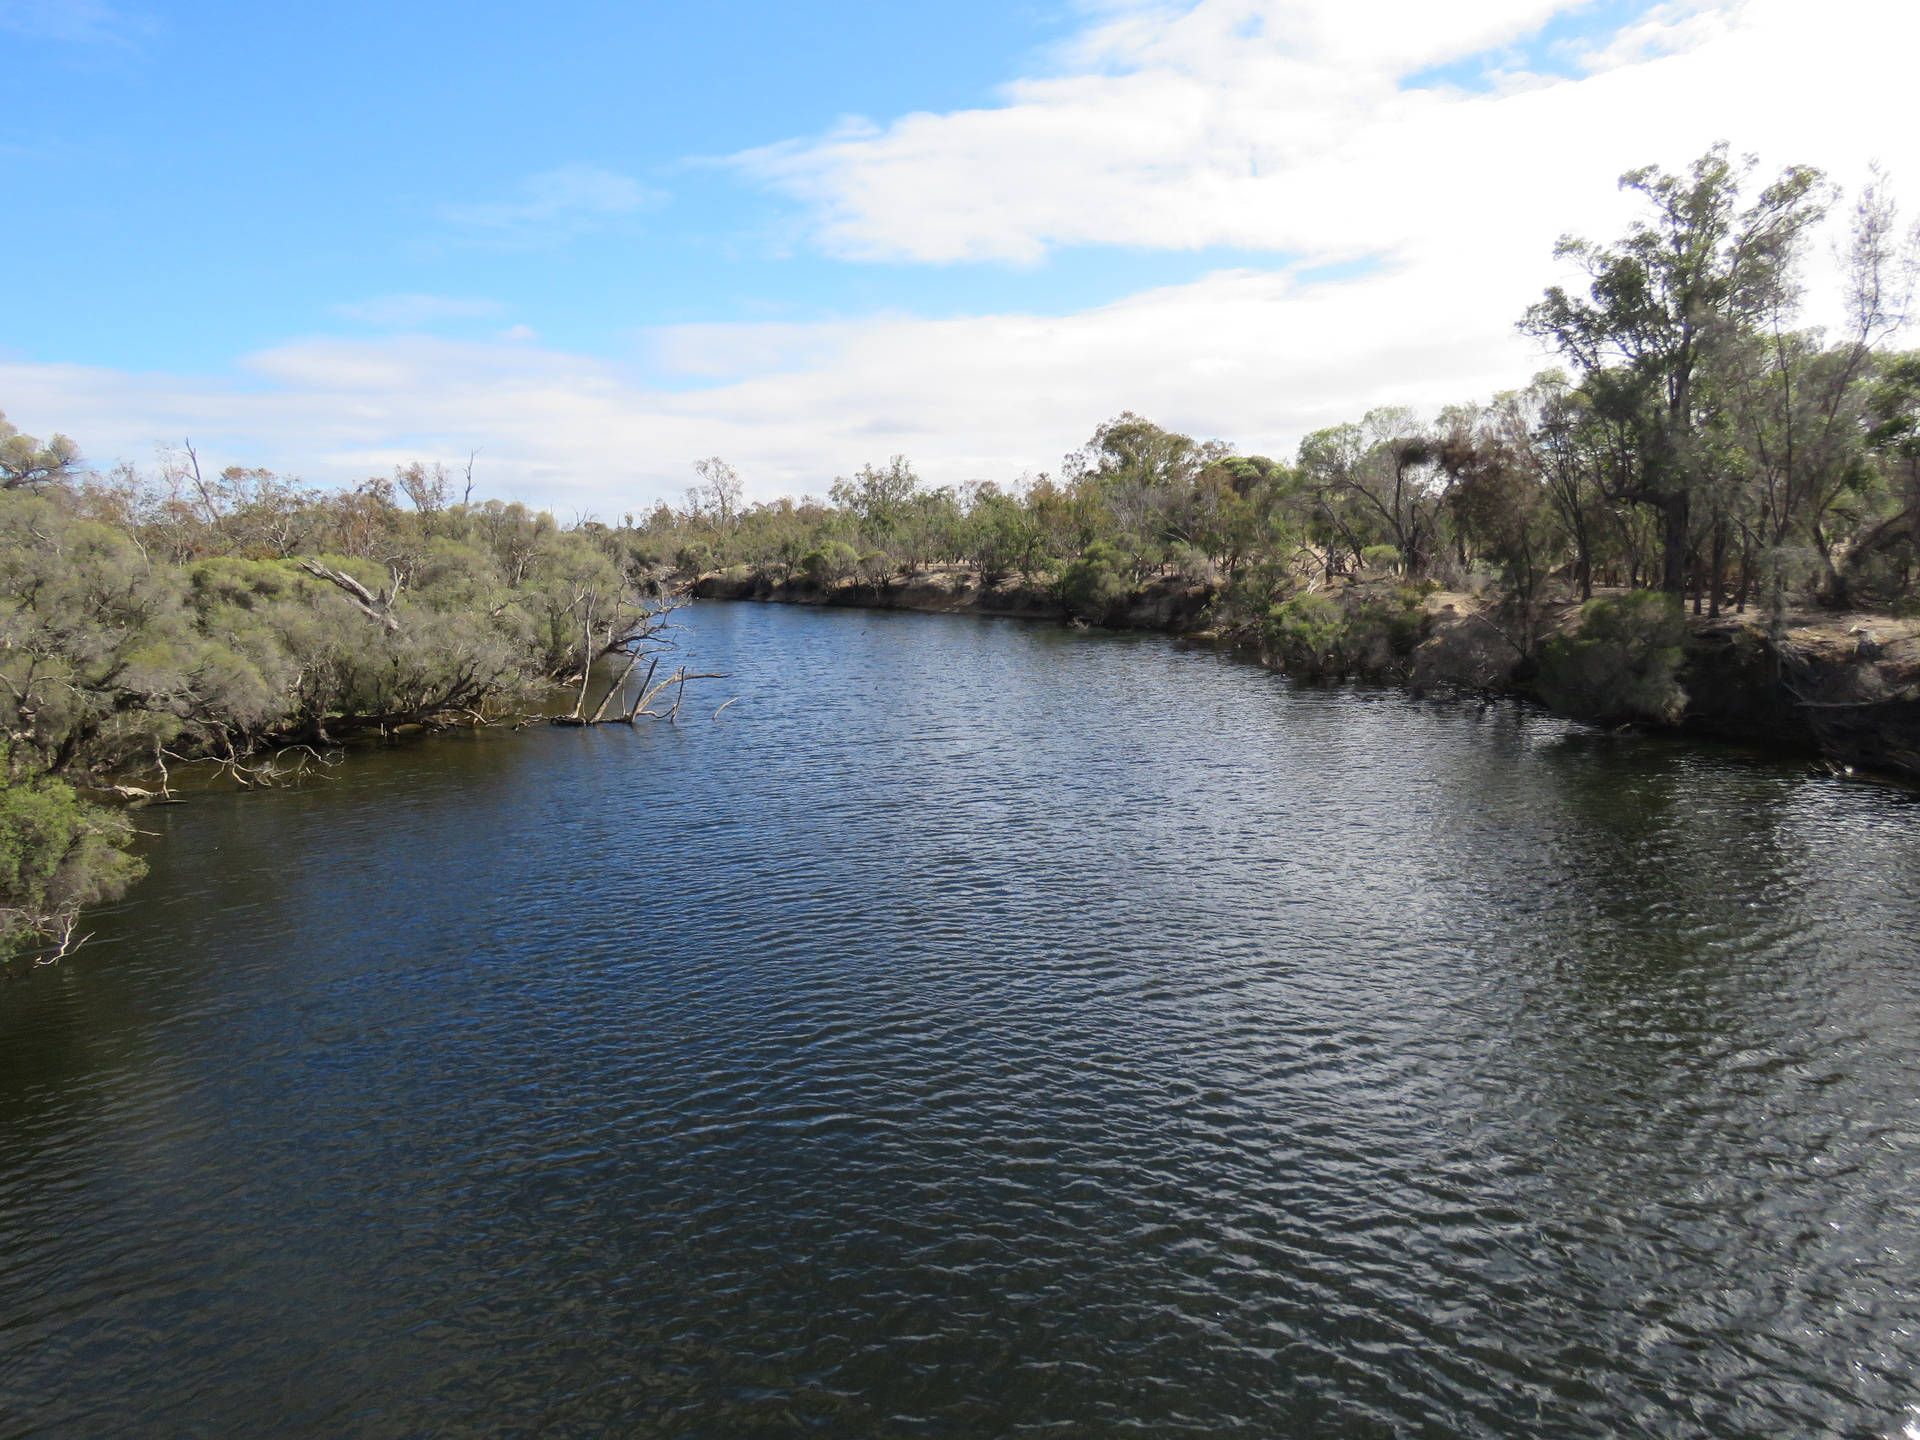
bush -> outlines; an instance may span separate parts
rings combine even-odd
[[[843,580],[855,570],[859,562],[859,556],[851,546],[841,541],[830,541],[802,556],[798,568],[805,581],[816,588],[829,588]]]
[[[1688,698],[1675,677],[1682,660],[1687,623],[1680,599],[1652,591],[1638,591],[1615,597],[1598,598],[1584,605],[1579,631],[1554,637],[1542,648],[1538,686],[1543,699],[1560,711],[1604,723],[1648,721],[1664,724],[1677,723]]]
[[[68,785],[50,777],[9,778],[5,754],[0,752],[0,961],[34,939],[57,940],[83,905],[117,898],[146,871],[143,863],[123,851],[133,832],[123,816],[82,802]]]
[[[1211,584],[1217,581],[1218,575],[1207,553],[1194,545],[1176,544],[1169,551],[1168,558],[1180,579],[1190,584]]]
[[[1392,656],[1408,656],[1419,643],[1424,632],[1425,614],[1422,603],[1425,591],[1419,587],[1399,586],[1392,595],[1367,599],[1350,621],[1350,628],[1365,635],[1368,649],[1382,648]]]
[[[1130,592],[1131,588],[1118,572],[1123,559],[1116,547],[1105,543],[1095,543],[1065,569],[1056,583],[1056,593],[1072,616],[1095,623],[1105,623]]]
[[[698,577],[713,568],[715,556],[711,546],[703,542],[696,542],[681,546],[675,555],[675,565],[678,572],[690,578]]]
[[[1343,608],[1328,596],[1316,593],[1304,593],[1271,607],[1264,628],[1264,639],[1289,670],[1310,674],[1332,674],[1342,669],[1342,650],[1348,634],[1348,618]]]

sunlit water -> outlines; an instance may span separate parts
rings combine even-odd
[[[1901,794],[1824,780],[1777,758],[1593,733],[1516,710],[1424,706],[1387,693],[1310,689],[1175,643],[972,620],[703,605],[690,637],[710,681],[693,724],[457,736],[356,757],[328,784],[144,812],[153,873],[74,961],[0,980],[0,1435],[598,1433],[637,1435],[1890,1436],[1917,1422],[1920,1354],[1920,808]]]

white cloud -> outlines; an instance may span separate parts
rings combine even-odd
[[[667,196],[621,174],[589,165],[572,164],[537,174],[522,182],[515,197],[510,200],[443,206],[441,217],[478,234],[509,243],[543,243],[562,239],[662,204]]]
[[[686,389],[644,383],[616,364],[518,342],[460,342],[420,335],[302,340],[250,357],[244,385],[72,367],[0,363],[0,391],[22,429],[67,429],[99,460],[146,458],[156,442],[189,433],[212,460],[261,464],[339,483],[415,457],[454,459],[484,447],[483,489],[612,515],[682,491],[693,459],[720,452],[742,469],[756,497],[824,490],[834,475],[902,451],[933,481],[1010,480],[1031,469],[1052,468],[1103,419],[1127,407],[1199,433],[1232,437],[1246,449],[1286,454],[1298,434],[1390,400],[1433,404],[1486,391],[1524,369],[1522,346],[1503,321],[1438,286],[1439,277],[1410,270],[1391,277],[1361,311],[1338,285],[1306,286],[1271,272],[1228,272],[1065,318],[1008,315],[933,321],[904,316],[813,325],[672,326],[647,336],[651,361],[693,379],[728,378]]]
[[[1556,273],[1549,250],[1560,231],[1617,235],[1632,203],[1612,183],[1620,171],[1652,160],[1679,167],[1722,136],[1778,165],[1810,160],[1854,185],[1878,157],[1920,209],[1920,135],[1906,122],[1906,69],[1920,19],[1864,0],[1749,0],[1737,6],[1662,11],[1628,34],[1598,38],[1582,78],[1504,77],[1495,93],[1399,89],[1401,75],[1522,40],[1552,7],[1544,0],[1446,4],[1207,1],[1180,9],[1112,9],[1072,52],[1073,71],[1012,86],[999,109],[913,116],[756,153],[741,163],[808,201],[823,242],[841,254],[934,262],[965,258],[1031,259],[1059,246],[1117,241],[1163,249],[1224,244],[1290,254],[1285,267],[1228,271],[1059,318],[1007,314],[940,320],[893,314],[821,324],[702,324],[661,328],[643,336],[648,375],[521,337],[467,343],[416,335],[293,341],[251,357],[236,380],[191,380],[67,366],[0,364],[0,400],[23,429],[69,431],[100,457],[144,458],[154,440],[191,433],[204,450],[325,480],[353,479],[411,457],[457,459],[481,445],[483,488],[610,516],[684,489],[693,459],[719,452],[741,468],[756,496],[823,489],[834,475],[901,450],[932,480],[1003,479],[1053,465],[1100,421],[1128,407],[1169,425],[1284,456],[1305,432],[1389,402],[1431,407],[1521,383],[1544,360],[1512,325]],[[541,188],[470,223],[511,228],[644,204],[632,190],[584,181]],[[1306,267],[1365,257],[1373,262],[1345,280],[1303,283]],[[1833,293],[1828,264],[1816,266],[1816,313]]]
[[[1912,152],[1901,96],[1919,25],[1911,8],[1845,0],[1815,8],[1795,0],[1666,7],[1594,49],[1584,78],[1507,76],[1497,93],[1400,88],[1403,77],[1526,37],[1568,0],[1362,0],[1314,4],[1267,0],[1203,0],[1178,14],[1135,10],[1093,31],[1076,51],[1077,72],[1012,84],[997,108],[906,116],[881,128],[853,121],[822,137],[757,149],[734,158],[741,171],[805,203],[816,242],[835,255],[864,260],[1033,262],[1056,247],[1115,243],[1172,250],[1230,246],[1319,260],[1447,246],[1461,231],[1539,234],[1618,217],[1608,197],[1614,175],[1649,159],[1679,164],[1724,135],[1784,162],[1809,155],[1849,164],[1869,143]]]

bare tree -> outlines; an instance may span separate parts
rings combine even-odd
[[[644,601],[629,602],[603,629],[597,629],[593,596],[584,600],[583,632],[588,660],[583,667],[575,707],[568,715],[554,718],[554,725],[589,726],[604,723],[634,724],[642,716],[676,722],[688,682],[726,677],[723,672],[691,672],[682,664],[656,683],[654,678],[662,659],[673,650],[671,614],[686,602],[676,599],[656,604]],[[586,707],[594,661],[624,655],[625,663],[590,714]],[[643,661],[649,666],[626,709],[611,714],[616,697],[627,693],[627,683]],[[673,705],[663,713],[651,708],[657,698],[670,690],[674,693]]]
[[[713,456],[695,462],[694,468],[701,481],[689,491],[698,510],[710,513],[721,527],[729,527],[742,508],[744,487],[738,472],[720,457]]]

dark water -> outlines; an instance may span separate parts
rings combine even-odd
[[[0,1435],[609,1433],[629,1435],[1894,1436],[1920,1411],[1920,807],[1737,752],[1591,735],[1543,718],[1308,689],[1171,643],[963,620],[701,606],[693,642],[741,697],[716,726],[460,736],[354,760],[332,784],[146,812],[154,873],[76,961],[0,981]]]

